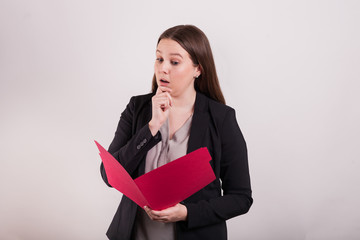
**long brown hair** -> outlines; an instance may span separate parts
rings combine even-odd
[[[180,25],[168,29],[162,33],[158,40],[157,45],[163,39],[170,39],[176,41],[184,49],[188,52],[192,61],[195,66],[199,66],[201,73],[199,77],[195,79],[195,89],[200,92],[212,99],[225,104],[225,100],[221,90],[216,71],[216,69],[211,49],[210,44],[205,34],[198,28],[192,25]],[[154,74],[152,82],[152,92],[156,92],[157,88],[156,76]]]

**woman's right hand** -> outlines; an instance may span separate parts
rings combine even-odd
[[[158,86],[156,93],[152,98],[152,118],[149,123],[149,127],[152,134],[154,137],[160,128],[169,116],[169,110],[172,105],[172,99],[170,95],[171,91],[171,89],[167,87],[162,86]]]

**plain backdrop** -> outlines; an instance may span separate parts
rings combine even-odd
[[[150,92],[157,37],[167,28],[180,24],[194,24],[205,32],[211,43],[222,89],[228,104],[236,109],[238,122],[247,141],[254,202],[249,213],[228,221],[229,240],[266,240],[345,240],[360,239],[359,147],[360,97],[360,2],[347,0],[330,1],[265,1],[193,1],[51,0],[0,0],[0,231],[0,240],[93,240],[106,239],[105,233],[119,203],[122,194],[106,186],[99,175],[100,158],[93,140],[97,140],[106,147],[111,143],[120,116],[131,96]]]

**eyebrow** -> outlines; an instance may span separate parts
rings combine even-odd
[[[183,58],[181,54],[177,53],[170,53],[171,56],[178,56],[182,58]],[[163,53],[159,50],[155,51],[161,53]]]

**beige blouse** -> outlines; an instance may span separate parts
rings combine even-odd
[[[189,136],[192,119],[192,114],[183,125],[173,135],[172,139],[169,139],[169,130],[168,119],[159,130],[163,139],[159,143],[149,150],[146,157],[145,172],[146,173],[151,171],[182,156],[186,155]],[[134,240],[175,240],[175,223],[164,223],[153,221],[151,220],[143,209],[138,208],[134,229]]]

